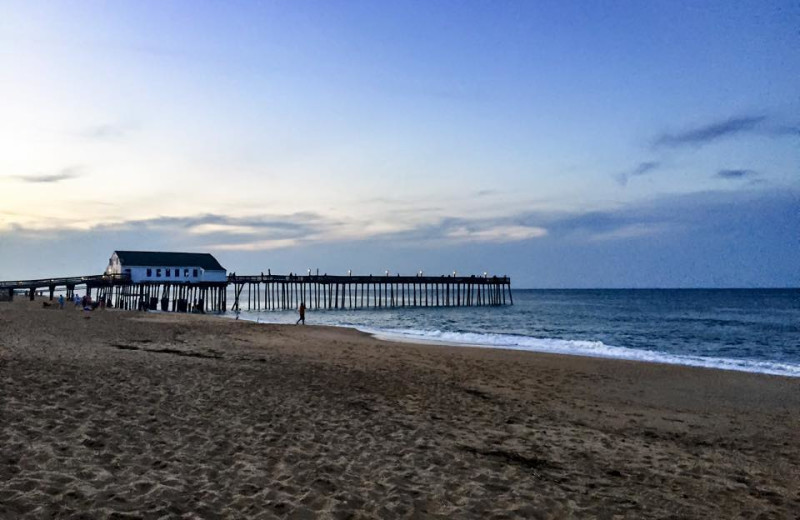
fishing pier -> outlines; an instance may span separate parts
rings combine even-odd
[[[24,292],[33,301],[37,292],[53,300],[57,291],[64,291],[67,299],[71,299],[79,288],[95,301],[101,301],[108,306],[128,310],[156,310],[178,312],[219,312],[247,310],[280,310],[295,309],[303,302],[308,309],[348,309],[422,307],[460,307],[514,305],[509,276],[469,276],[331,275],[243,275],[229,274],[224,281],[149,280],[136,282],[125,273],[14,281],[0,281],[0,291],[10,299],[17,293]]]
[[[229,273],[210,253],[160,252],[115,250],[103,275],[10,281],[0,281],[0,296],[11,300],[17,292],[26,292],[32,301],[37,293],[48,291],[50,300],[54,299],[56,290],[64,290],[68,299],[72,299],[78,286],[82,287],[86,296],[104,306],[130,310],[156,310],[178,312],[225,312],[229,309],[228,298],[232,298],[230,309],[237,312],[242,311],[246,300],[246,310],[280,310],[295,309],[302,303],[308,309],[355,309],[370,308],[492,306],[513,304],[509,277],[479,276],[423,276],[421,271],[415,276],[389,275],[388,271],[382,276],[365,275],[345,276],[311,274],[310,269],[307,275],[273,275],[270,270],[258,275],[240,275]]]

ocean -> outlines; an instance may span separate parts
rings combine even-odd
[[[800,377],[800,289],[661,289],[655,290],[513,290],[514,305],[498,307],[441,307],[347,310],[311,310],[306,313],[306,323],[351,327],[388,339],[478,347],[508,349],[678,364]],[[239,319],[273,323],[295,323],[297,311],[243,311]]]

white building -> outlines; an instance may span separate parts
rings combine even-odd
[[[128,275],[133,283],[151,282],[164,283],[218,283],[227,281],[227,272],[211,254],[202,253],[158,252],[124,251],[114,251],[105,272],[107,274]]]

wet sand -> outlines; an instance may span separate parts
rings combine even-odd
[[[353,330],[311,326],[261,325],[203,316],[44,309],[39,302],[0,303],[0,518],[794,518],[800,515],[800,379],[655,364],[471,348],[386,343]]]

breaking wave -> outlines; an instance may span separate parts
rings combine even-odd
[[[411,329],[389,329],[383,330],[358,327],[362,331],[369,333],[380,339],[457,346],[492,348],[595,357],[660,363],[769,374],[796,377],[800,377],[800,364],[761,360],[710,357],[676,354],[608,345],[600,341],[567,340],[504,334],[415,330]]]

